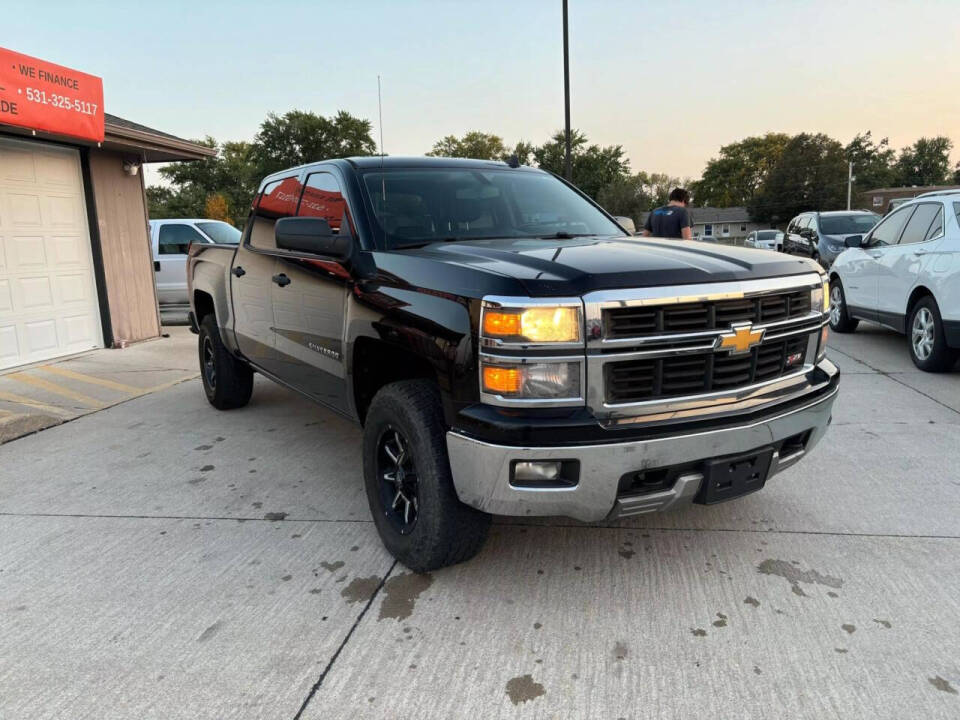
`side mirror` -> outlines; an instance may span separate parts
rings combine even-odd
[[[342,261],[348,260],[352,253],[353,241],[350,235],[334,234],[326,219],[313,217],[288,217],[277,220],[275,227],[275,238],[278,249],[309,253],[327,257]]]
[[[613,216],[615,221],[625,230],[632,235],[636,235],[636,227],[634,222],[632,218],[624,216]]]
[[[863,244],[863,235],[852,235],[845,238],[844,243],[845,247],[850,248],[860,248]]]

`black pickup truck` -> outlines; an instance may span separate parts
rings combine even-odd
[[[712,504],[759,490],[771,476],[800,460],[822,438],[830,421],[840,373],[826,357],[827,279],[812,261],[754,249],[632,237],[595,203],[564,181],[541,170],[488,161],[380,157],[330,160],[275,173],[261,183],[239,246],[192,246],[188,266],[189,289],[205,394],[218,409],[241,408],[250,398],[256,371],[363,425],[363,480],[376,526],[386,547],[411,570],[425,571],[469,559],[484,543],[492,514],[528,516],[564,515],[588,522],[666,510],[689,502]]]

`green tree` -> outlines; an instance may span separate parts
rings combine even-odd
[[[753,219],[760,222],[783,222],[804,211],[813,210],[829,210],[845,208],[846,199],[847,165],[843,146],[837,141],[823,134],[800,133],[789,140],[775,165],[771,168],[761,189],[747,206],[748,211]]]
[[[584,133],[577,130],[571,130],[571,165],[573,183],[592,198],[597,198],[601,189],[622,176],[629,171],[629,162],[624,156],[624,151],[621,145],[602,147],[596,144],[590,145]],[[561,176],[564,176],[565,135],[563,131],[557,131],[548,142],[532,151],[533,156],[539,167]]]
[[[223,195],[226,205],[225,213],[230,223],[239,224],[245,219],[258,180],[249,164],[251,145],[245,142],[228,142],[221,145],[209,136],[197,143],[217,149],[216,156],[192,162],[170,163],[160,168],[159,172],[169,184],[165,187],[148,188],[149,210],[151,217],[202,217],[206,215],[205,206],[208,197],[215,194]]]
[[[437,157],[470,158],[492,160],[501,160],[508,154],[507,149],[502,138],[493,134],[476,131],[467,132],[461,139],[451,134],[445,137],[435,143],[431,151],[426,155]]]
[[[279,116],[273,113],[268,114],[252,144],[250,158],[254,176],[259,179],[274,172],[299,165],[326,159],[376,154],[377,147],[371,135],[371,124],[369,120],[358,118],[345,111],[340,111],[331,118],[304,111],[294,110]]]
[[[952,184],[960,185],[960,162],[958,162],[954,170],[952,178]]]
[[[897,184],[901,186],[920,186],[945,184],[948,180],[950,169],[949,155],[953,145],[949,138],[941,136],[930,138],[922,137],[911,146],[902,149],[894,167]]]
[[[864,191],[889,186],[895,181],[894,164],[896,153],[889,145],[888,137],[883,138],[877,143],[873,142],[871,130],[856,135],[845,148],[844,152],[846,159],[854,164],[853,172],[855,177],[853,188],[854,194]]]
[[[790,139],[788,135],[781,133],[768,133],[762,136],[752,136],[720,148],[719,157],[708,161],[701,179],[693,183],[691,189],[695,204],[701,206],[726,207],[746,206],[752,202],[772,169],[777,163]]]

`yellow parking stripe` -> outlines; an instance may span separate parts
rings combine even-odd
[[[62,408],[37,401],[31,398],[25,397],[11,393],[0,391],[0,400],[30,407],[47,412],[51,412],[60,415],[73,415],[74,411],[66,408]]]
[[[96,399],[57,384],[22,372],[17,372],[4,377],[44,390],[50,393],[59,395],[96,408],[104,407],[104,403]]]
[[[142,392],[143,388],[132,386],[106,379],[88,375],[57,366],[49,365],[38,368],[42,371],[58,375],[85,383],[98,385],[104,387],[126,393],[136,394]]]

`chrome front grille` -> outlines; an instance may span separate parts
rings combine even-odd
[[[614,307],[603,310],[603,333],[605,338],[626,338],[665,332],[695,332],[726,328],[735,323],[749,322],[757,324],[767,323],[802,317],[810,313],[810,291],[805,289],[748,298],[664,306]]]
[[[827,320],[820,307],[811,307],[811,291],[823,283],[818,273],[789,277],[687,286],[596,292],[584,296],[587,339],[587,404],[598,417],[629,420],[669,418],[725,411],[735,407],[752,406],[784,396],[807,382],[805,375],[815,364],[821,328]],[[723,343],[746,332],[754,344],[748,347],[732,347]],[[763,335],[759,342],[751,338],[762,329]]]
[[[719,354],[712,351],[668,357],[648,358],[610,362],[605,365],[605,402],[612,405],[686,396],[739,388],[774,379],[795,371],[805,363],[808,341],[807,335],[796,335],[788,338],[764,342],[744,355]]]

